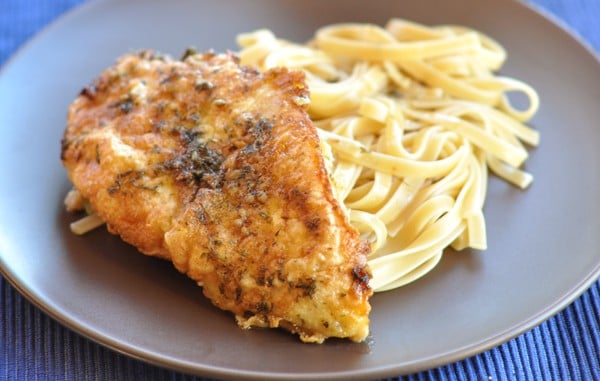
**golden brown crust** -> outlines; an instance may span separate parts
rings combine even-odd
[[[321,342],[328,337],[347,337],[356,341],[363,340],[368,333],[369,298],[373,291],[368,287],[367,246],[349,224],[343,211],[334,197],[320,151],[317,133],[305,110],[308,91],[301,73],[280,68],[263,73],[239,66],[234,55],[197,54],[189,56],[183,62],[144,52],[137,55],[126,55],[104,73],[74,101],[69,111],[68,124],[62,143],[62,159],[76,188],[106,222],[110,230],[145,253],[170,259],[178,269],[202,285],[204,294],[221,308],[233,312],[242,327],[259,326],[282,327],[299,334],[303,341]]]

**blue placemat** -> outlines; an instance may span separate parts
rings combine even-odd
[[[57,323],[27,301],[4,279],[0,277],[0,380],[200,380],[204,379],[167,370],[122,355],[92,342]],[[407,380],[513,380],[600,380],[600,282],[596,282],[591,288],[564,310],[539,326],[498,347],[473,357],[429,371],[402,377]],[[17,49],[39,30],[65,12],[83,2],[82,0],[0,0],[0,65],[4,64]],[[529,2],[541,9],[563,25],[569,27],[596,52],[600,52],[600,0],[533,0]]]

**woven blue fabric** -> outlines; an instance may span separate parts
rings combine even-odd
[[[27,301],[4,279],[0,277],[0,380],[204,380],[199,378],[161,368],[124,356],[90,341],[57,323]],[[401,377],[404,380],[600,380],[600,282],[596,282],[589,290],[563,311],[537,327],[500,346],[473,357],[429,371]],[[0,0],[0,65],[4,64],[17,49],[39,30],[68,10],[80,4],[84,0]],[[543,9],[565,25],[569,26],[596,51],[600,53],[600,0],[530,0],[531,4]]]

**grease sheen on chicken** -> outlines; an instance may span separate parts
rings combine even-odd
[[[334,197],[321,153],[317,133],[306,111],[309,94],[302,73],[281,68],[262,73],[240,65],[233,54],[193,53],[179,61],[147,51],[123,56],[80,93],[70,107],[60,155],[75,188],[106,223],[109,230],[146,254],[167,259],[201,286],[205,295],[219,308],[233,312],[240,327],[281,327],[297,334],[305,342],[320,342],[329,337],[340,337],[362,342],[368,334],[371,290],[368,285],[369,271],[366,260],[369,246],[349,224],[342,208]]]

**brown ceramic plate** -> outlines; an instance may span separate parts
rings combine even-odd
[[[0,248],[2,273],[18,290],[61,323],[102,344],[126,354],[159,365],[191,373],[216,377],[258,379],[370,378],[392,376],[439,366],[486,350],[532,328],[570,303],[600,275],[600,174],[599,170],[600,68],[597,59],[566,32],[518,2],[490,0],[422,1],[361,1],[357,0],[311,1],[108,1],[92,2],[72,12],[29,43],[3,70],[0,79]],[[80,89],[121,54],[141,48],[152,48],[178,56],[190,44],[202,49],[235,49],[235,34],[266,26],[287,39],[306,40],[319,25],[347,21],[384,23],[392,15],[431,24],[450,23],[469,25],[493,36],[508,49],[509,59],[503,73],[528,81],[541,93],[542,106],[533,123],[542,133],[542,145],[533,151],[526,168],[536,176],[533,186],[524,193],[496,179],[491,179],[486,210],[489,232],[489,251],[482,253],[448,253],[432,273],[410,286],[373,297],[372,334],[365,344],[334,340],[322,345],[306,345],[284,332],[263,330],[243,331],[237,328],[231,316],[212,307],[201,295],[201,290],[166,263],[142,255],[102,229],[80,238],[69,233],[68,224],[74,217],[64,213],[61,200],[70,186],[58,157],[67,106]]]

